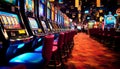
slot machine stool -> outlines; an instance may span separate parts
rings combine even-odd
[[[58,37],[58,40],[53,42],[53,46],[54,44],[53,49],[53,56],[50,63],[49,62],[48,67],[54,68],[52,67],[57,68],[62,68],[64,65],[63,59],[65,59],[61,57],[65,56],[64,53],[63,47],[64,41],[64,33],[62,32],[61,31]],[[54,62],[54,64],[51,63]],[[56,49],[56,47],[57,47],[57,48]]]

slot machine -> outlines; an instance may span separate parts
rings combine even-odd
[[[52,33],[50,28],[52,28],[52,26],[50,27],[47,21],[48,18],[49,20],[51,15],[50,11],[51,13],[50,9],[47,8],[48,4],[50,8],[50,2],[49,5],[47,0],[38,0],[38,15],[37,16],[41,25],[43,28],[45,34],[51,34]]]
[[[55,7],[55,18],[53,24],[54,27],[56,32],[60,32],[60,30],[58,24],[60,21],[60,17],[59,19],[60,13],[59,15],[60,10],[59,12],[58,7]]]
[[[18,10],[18,1],[16,0],[0,0],[0,20],[1,30],[4,32],[0,33],[4,35],[4,39],[7,40],[6,45],[4,46],[8,47],[6,51],[5,50],[7,59],[9,59],[23,53],[28,51],[30,49],[25,49],[30,47],[28,46],[30,46],[33,39],[33,36],[30,36],[27,31],[25,26],[24,25],[22,20],[21,15]]]
[[[51,10],[50,11],[50,12],[51,13],[47,12],[47,22],[49,27],[51,31],[52,32],[56,34],[60,32],[60,31],[57,30],[57,24],[56,26],[55,21],[57,21],[57,16],[55,14],[57,10],[55,8],[54,4],[49,2],[48,0],[47,5],[47,11]],[[49,15],[50,14],[52,15]]]
[[[42,45],[43,41],[45,35],[48,35],[44,33],[44,32],[43,28],[47,29],[46,25],[43,24],[45,24],[43,20],[42,24],[45,26],[41,26],[41,25],[37,17],[37,13],[38,9],[37,10],[38,4],[37,5],[38,1],[39,0],[20,0],[20,12],[22,13],[22,17],[25,25],[27,29],[28,31],[29,29],[29,33],[32,37],[33,34],[34,37],[33,44],[31,48],[34,50],[36,48]],[[40,13],[40,14],[44,14],[42,13],[44,12]],[[45,9],[40,10],[42,11]]]
[[[116,20],[115,16],[112,15],[112,12],[109,12],[109,14],[104,16],[105,28],[107,28],[109,30],[111,28],[115,28],[116,22]]]
[[[47,19],[47,23],[48,23],[48,25],[52,33],[56,33],[53,25],[54,19],[55,19],[55,8],[53,3],[50,3],[51,6],[50,9],[51,9],[51,13],[50,14],[51,14],[51,19]],[[49,8],[49,6],[48,7]],[[49,3],[49,2],[48,2]],[[49,5],[49,4],[48,4]]]

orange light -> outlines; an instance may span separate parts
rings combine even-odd
[[[81,6],[78,6],[77,10],[78,9],[79,12],[81,10]]]
[[[55,12],[54,5],[52,5],[52,17],[51,15],[52,20],[55,20]]]
[[[99,10],[100,13],[103,13],[103,10]]]
[[[49,2],[54,2],[54,0],[49,0]]]
[[[96,0],[96,6],[99,7],[101,6],[101,2],[100,4],[101,0]]]
[[[79,5],[79,0],[75,0],[75,7],[78,7]]]

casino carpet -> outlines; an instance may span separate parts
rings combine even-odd
[[[119,55],[110,50],[102,44],[95,40],[89,37],[90,36],[84,33],[76,33],[78,34],[74,36],[74,48],[73,48],[71,56],[65,64],[65,69],[120,69],[120,59]]]

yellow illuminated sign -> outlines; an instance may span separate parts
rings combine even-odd
[[[25,30],[19,30],[19,32],[18,30],[19,34],[25,34]]]

